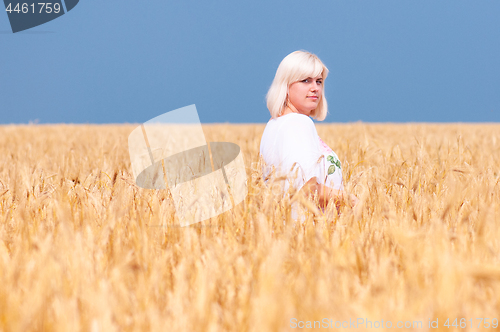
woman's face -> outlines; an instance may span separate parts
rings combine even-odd
[[[316,77],[309,77],[301,81],[295,82],[289,86],[289,90],[288,97],[293,106],[297,109],[298,112],[309,116],[312,110],[316,109],[322,96],[323,88],[323,79],[321,75]]]

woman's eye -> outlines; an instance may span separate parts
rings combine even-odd
[[[317,84],[321,85],[323,83],[322,80],[318,80],[317,83]]]
[[[300,82],[309,83],[309,79],[305,79]]]

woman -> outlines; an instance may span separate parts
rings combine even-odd
[[[267,106],[271,115],[271,119],[267,124],[262,137],[260,148],[260,153],[265,163],[263,170],[264,179],[268,179],[273,167],[276,171],[275,176],[283,176],[287,178],[284,185],[285,195],[291,185],[297,191],[301,190],[310,199],[316,192],[320,207],[323,211],[332,199],[336,204],[346,199],[351,206],[357,204],[357,198],[353,195],[346,197],[343,184],[341,164],[336,154],[321,139],[318,135],[311,117],[320,121],[324,120],[327,114],[327,103],[324,94],[324,81],[328,74],[328,69],[316,55],[303,51],[295,51],[284,58],[278,67],[275,77],[267,95]],[[292,205],[292,218],[303,220],[303,215],[299,216],[298,205],[295,201]]]

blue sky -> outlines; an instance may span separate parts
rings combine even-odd
[[[280,62],[291,51],[303,49],[317,54],[331,71],[324,85],[330,108],[326,122],[500,122],[500,0],[425,0],[413,1],[405,0],[251,1],[109,1],[81,0],[73,10],[57,19],[24,32],[12,34],[6,12],[0,14],[0,123],[27,123],[31,121],[42,123],[141,123],[168,111],[195,103],[202,123],[265,123],[270,119],[264,98]]]

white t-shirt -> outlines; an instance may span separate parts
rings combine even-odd
[[[318,135],[312,119],[304,114],[292,113],[268,121],[261,140],[260,153],[265,163],[262,171],[265,179],[274,167],[276,177],[285,176],[287,179],[283,185],[284,195],[292,185],[298,192],[304,184],[315,176],[318,184],[322,184],[334,189],[343,190],[343,185],[341,165],[337,155],[321,139]],[[292,204],[292,217],[297,220],[298,204]]]

